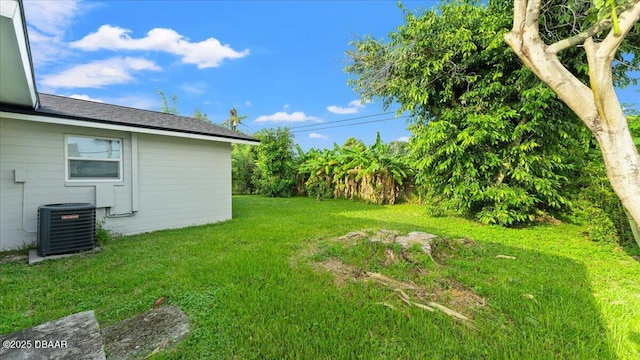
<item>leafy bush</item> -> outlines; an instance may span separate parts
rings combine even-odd
[[[326,198],[332,198],[334,194],[334,190],[333,185],[331,182],[316,176],[311,179],[305,183],[305,191],[310,197],[314,197],[319,200],[322,200]]]
[[[605,211],[598,207],[593,205],[589,200],[582,200],[575,203],[573,213],[575,221],[586,226],[586,233],[591,241],[603,243],[619,243],[620,240],[616,226],[609,215]]]
[[[611,187],[607,177],[602,159],[598,151],[593,150],[592,159],[583,167],[581,177],[574,183],[579,192],[575,196],[576,200],[572,210],[576,222],[587,225],[589,229],[589,238],[595,241],[617,242],[622,243],[633,241],[633,236],[626,213],[619,199]]]
[[[304,156],[298,167],[298,176],[303,180],[304,186],[304,192],[310,197],[314,197],[319,200],[333,197],[334,189],[332,170],[332,166],[335,166],[334,152],[326,149],[322,151],[314,149],[310,149]]]
[[[252,181],[258,193],[264,195],[272,197],[287,197],[291,196],[295,182],[294,154],[293,149],[293,137],[288,128],[279,128],[275,129],[266,129],[254,134],[261,142],[256,149],[256,166],[253,175]]]
[[[254,146],[250,145],[237,144],[233,144],[231,153],[232,161],[232,193],[238,195],[246,195],[255,193],[255,187],[252,182],[253,175],[255,170],[255,153]]]

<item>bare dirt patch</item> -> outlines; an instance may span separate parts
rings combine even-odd
[[[312,263],[312,266],[317,269],[327,271],[333,275],[336,286],[342,286],[348,281],[352,281],[357,279],[361,277],[361,271],[356,268],[349,266],[334,258],[328,258],[327,260],[320,262],[316,262]]]
[[[345,264],[334,258],[330,258],[324,261],[312,263],[316,268],[331,272],[334,276],[336,285],[342,286],[349,281],[366,281],[380,284],[394,291],[402,302],[406,305],[433,312],[438,311],[464,323],[474,329],[472,315],[475,309],[486,306],[485,300],[459,284],[447,290],[438,289],[434,291],[410,282],[400,281],[376,272],[363,271]],[[380,302],[380,304],[392,309],[398,309],[393,305],[387,302]]]
[[[447,302],[455,309],[465,312],[465,309],[469,309],[478,308],[486,306],[486,299],[479,296],[469,289],[458,283],[453,280],[448,280],[453,287],[440,293],[443,293],[451,299]]]

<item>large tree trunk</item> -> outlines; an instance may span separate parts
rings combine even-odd
[[[636,224],[640,223],[640,157],[627,127],[627,121],[623,114],[622,119],[613,120],[607,119],[601,122],[605,124],[600,131],[595,131],[594,134],[601,148],[608,177],[613,188],[633,221],[629,221],[632,227]],[[634,237],[640,247],[640,241],[637,231],[634,231]],[[607,124],[610,122],[615,124]]]
[[[636,224],[640,224],[640,156],[629,131],[627,120],[614,90],[612,72],[612,62],[621,42],[640,17],[640,2],[636,2],[619,15],[621,34],[615,35],[612,30],[602,42],[595,43],[592,38],[594,34],[607,28],[607,23],[600,23],[588,30],[571,38],[562,40],[548,46],[540,39],[539,30],[540,0],[515,0],[513,29],[504,38],[516,54],[536,75],[556,92],[561,100],[567,104],[593,133],[601,148],[608,177],[613,188],[630,216]],[[558,52],[583,42],[588,59],[590,78],[590,87],[584,84],[563,66],[556,55]],[[636,241],[640,247],[640,240],[636,235]]]

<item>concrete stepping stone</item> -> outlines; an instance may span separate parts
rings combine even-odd
[[[125,320],[103,329],[102,333],[105,351],[110,359],[127,359],[144,357],[161,350],[182,340],[189,333],[189,320],[185,313],[177,306],[166,306],[150,310],[144,313]]]
[[[85,311],[27,329],[0,337],[0,360],[29,360],[33,359],[44,360],[79,360],[83,359],[90,360],[101,360],[106,359],[99,327],[93,311]]]

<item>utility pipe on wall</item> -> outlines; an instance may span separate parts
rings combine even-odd
[[[111,207],[107,207],[106,210],[105,217],[110,218],[114,218],[131,217],[135,216],[137,212],[139,207],[138,196],[138,188],[139,184],[138,179],[138,140],[137,133],[131,133],[131,200],[131,211],[127,213],[115,214],[111,214]]]

